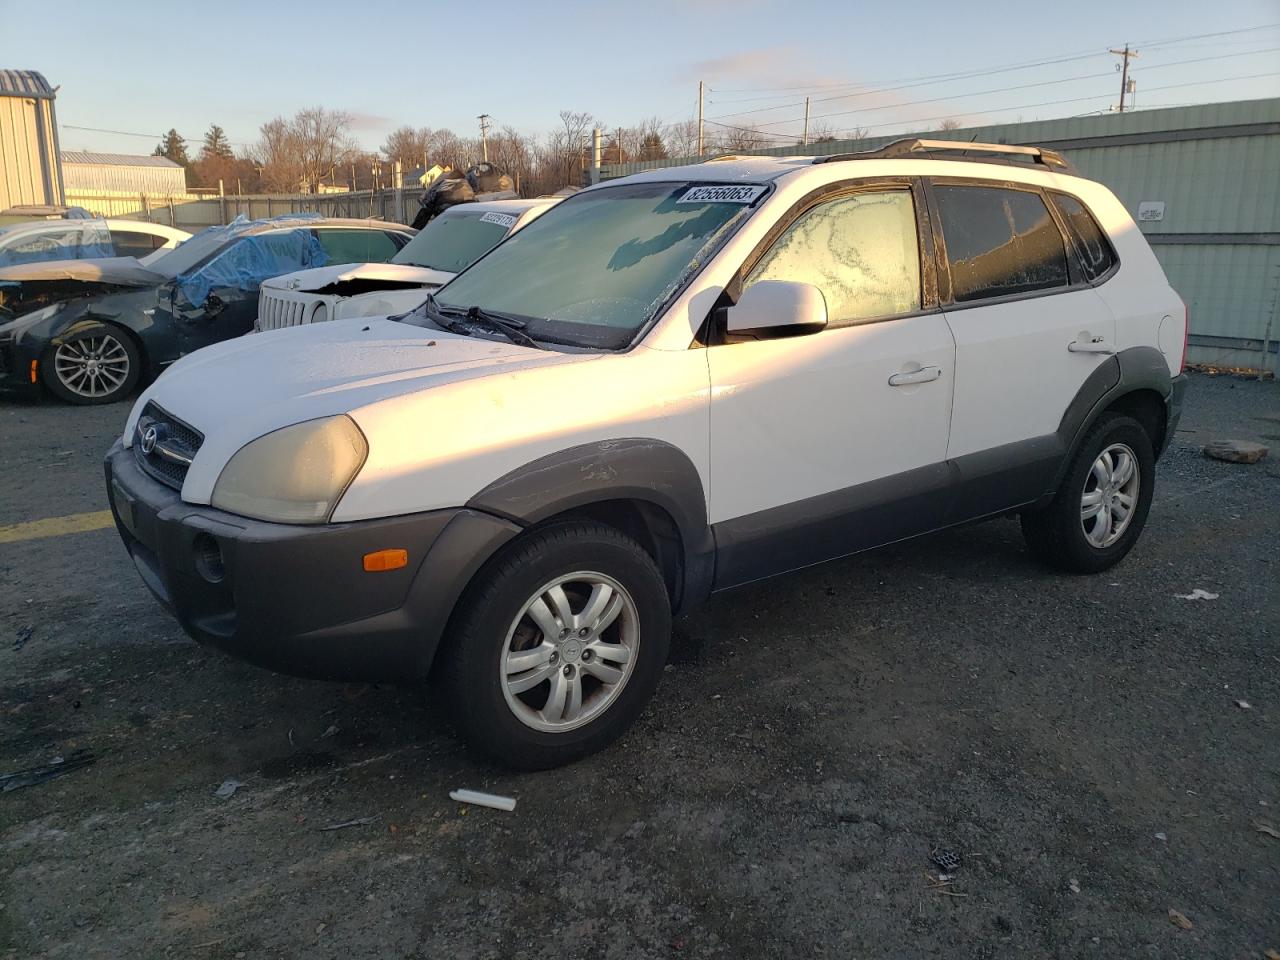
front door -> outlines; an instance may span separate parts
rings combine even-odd
[[[955,348],[944,317],[923,294],[929,262],[921,256],[919,200],[908,184],[841,191],[804,209],[746,274],[745,286],[762,279],[808,282],[823,290],[828,312],[828,328],[812,335],[716,344],[707,349],[712,394],[710,410],[710,514],[717,541],[716,587],[720,589],[832,558],[930,529],[940,524],[948,472],[946,462]]]

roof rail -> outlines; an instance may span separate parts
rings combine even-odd
[[[1075,174],[1075,168],[1059,153],[1053,150],[1034,146],[904,138],[874,150],[815,158],[814,164],[853,160],[903,158],[926,159],[962,159],[1016,165],[1026,165],[1020,158],[1029,158],[1032,163],[1042,165],[1050,169]],[[970,153],[988,155],[969,157],[946,157],[949,153],[963,154]]]

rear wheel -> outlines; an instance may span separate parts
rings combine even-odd
[[[42,377],[46,386],[59,398],[75,404],[102,404],[115,402],[129,395],[138,382],[141,364],[140,353],[132,338],[121,330],[105,324],[93,323],[81,328],[47,351],[42,367]]]
[[[1105,413],[1091,429],[1073,459],[1057,495],[1047,508],[1022,514],[1022,531],[1030,549],[1042,560],[1060,569],[1081,573],[1099,573],[1120,561],[1133,546],[1144,527],[1154,490],[1154,453],[1151,439],[1139,421],[1119,413]]]
[[[652,558],[633,540],[613,528],[590,522],[566,522],[535,531],[518,541],[480,574],[451,625],[445,675],[456,718],[467,740],[506,765],[522,769],[541,769],[565,764],[599,750],[622,734],[638,716],[657,685],[668,651],[671,615],[665,584]]]

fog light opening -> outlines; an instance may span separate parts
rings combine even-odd
[[[220,547],[217,541],[210,535],[202,532],[196,535],[192,544],[197,572],[208,582],[212,584],[221,583],[225,576],[225,568]]]

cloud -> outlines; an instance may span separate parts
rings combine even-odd
[[[383,116],[354,111],[347,111],[348,115],[351,119],[351,129],[358,131],[362,130],[373,131],[382,130],[391,123],[390,118]]]

